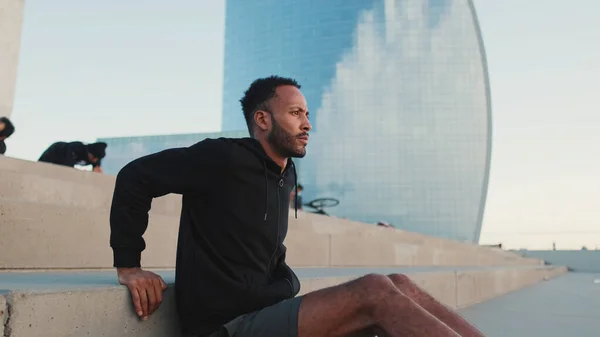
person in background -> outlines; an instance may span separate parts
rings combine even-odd
[[[38,161],[73,167],[77,165],[83,166],[92,165],[94,172],[102,173],[101,164],[101,160],[105,157],[107,144],[102,142],[87,144],[77,141],[75,142],[57,142],[48,147],[40,157]]]
[[[301,210],[302,208],[302,196],[303,186],[300,184],[298,184],[297,189],[292,190],[290,194],[290,208],[295,208],[296,206],[296,194],[297,196],[297,209]]]
[[[6,145],[4,141],[8,138],[14,133],[15,129],[15,128],[11,121],[6,117],[0,117],[0,155],[4,155],[6,151]]]

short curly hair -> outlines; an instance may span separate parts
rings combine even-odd
[[[268,103],[272,98],[276,96],[276,89],[281,86],[292,85],[299,89],[302,88],[295,79],[273,75],[268,77],[258,79],[251,83],[248,89],[244,92],[244,96],[240,100],[243,112],[250,135],[253,136],[253,123],[254,113],[258,110],[264,110],[269,111]]]

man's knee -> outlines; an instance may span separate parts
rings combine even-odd
[[[356,284],[358,288],[357,290],[364,294],[364,299],[371,300],[377,302],[391,295],[397,295],[401,296],[402,294],[398,289],[390,278],[384,275],[378,274],[368,274],[358,279]]]
[[[402,285],[412,285],[413,283],[411,279],[407,276],[403,274],[391,274],[389,275],[386,276],[397,286]]]
[[[410,306],[411,299],[404,294],[398,288],[388,276],[377,274],[368,274],[356,280],[354,291],[356,295],[360,295],[360,302],[359,306],[373,317],[378,317],[381,313],[386,311],[391,303],[397,309],[406,306]]]

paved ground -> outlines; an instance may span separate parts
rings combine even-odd
[[[104,271],[78,272],[73,271],[55,272],[32,272],[28,271],[18,272],[0,272],[0,294],[16,289],[23,290],[49,290],[73,288],[105,287],[118,285],[115,270]],[[338,276],[359,276],[371,273],[380,273],[382,274],[420,272],[464,270],[485,270],[503,268],[507,267],[491,267],[484,266],[480,267],[414,267],[392,268],[294,268],[299,278],[335,277]],[[174,271],[155,271],[159,274],[169,283],[173,282],[174,278]],[[522,268],[531,268],[531,266],[522,266]],[[517,266],[512,266],[509,268],[514,268]]]
[[[470,307],[460,311],[464,316],[479,327],[489,337],[600,337],[600,274],[570,273],[565,275]]]

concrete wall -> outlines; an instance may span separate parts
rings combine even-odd
[[[331,220],[334,228],[339,220],[311,214],[307,219],[290,220],[290,228],[285,243],[288,249],[287,259],[290,265],[299,267],[406,266],[428,265],[435,266],[535,265],[541,265],[541,260],[525,259],[515,254],[433,238],[414,236],[406,232],[366,225],[362,225],[363,230],[338,231],[337,233],[317,232],[313,230],[312,218],[319,219],[320,227],[326,227]],[[109,209],[93,210],[64,205],[42,204],[35,202],[0,200],[0,269],[21,269],[112,268],[112,253],[109,247]],[[144,236],[148,248],[142,253],[142,262],[145,267],[164,268],[174,267],[179,220],[179,216],[151,213],[148,228]]]
[[[0,0],[0,116],[4,116],[9,117],[12,112],[16,83],[19,56],[20,52],[22,23],[23,19],[24,0]]]
[[[0,156],[0,245],[0,269],[101,268],[112,268],[112,253],[109,247],[109,214],[115,177],[49,164],[14,159]],[[541,261],[534,259],[524,259],[515,253],[393,229],[309,213],[299,212],[296,220],[291,214],[289,235],[285,242],[288,248],[288,261],[293,266],[314,267],[339,266],[411,266],[422,265],[445,266],[518,265],[540,265]],[[144,236],[148,247],[141,256],[144,267],[165,268],[174,267],[181,202],[181,196],[170,195],[157,199],[153,202],[148,229]],[[86,241],[82,238],[96,238]]]
[[[564,250],[531,251],[518,251],[523,256],[531,258],[541,259],[545,260],[548,264],[566,266],[573,271],[582,272],[600,273],[600,251],[592,250],[582,251],[584,250],[574,250],[570,251]]]

